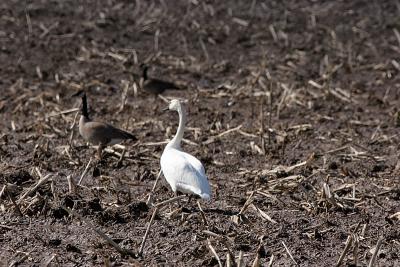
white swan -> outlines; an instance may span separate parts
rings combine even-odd
[[[211,196],[211,189],[203,166],[199,160],[193,156],[185,152],[183,152],[180,145],[182,140],[185,126],[186,116],[185,109],[179,100],[174,99],[170,103],[168,109],[177,111],[179,115],[179,124],[177,132],[173,139],[168,143],[163,152],[160,162],[162,171],[173,192],[175,193],[179,191],[186,194],[192,194],[197,195],[206,200],[210,200]]]

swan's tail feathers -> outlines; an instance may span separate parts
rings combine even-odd
[[[211,200],[211,194],[207,193],[202,193],[198,195],[204,200],[208,200],[207,201]]]

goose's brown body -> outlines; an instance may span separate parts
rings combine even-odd
[[[137,139],[133,135],[127,132],[120,129],[116,128],[111,125],[105,123],[94,121],[89,120],[83,116],[81,116],[79,126],[79,131],[82,137],[87,141],[95,145],[101,145],[105,146],[118,144],[124,140],[129,139]]]
[[[177,90],[181,89],[178,86],[171,82],[166,81],[153,78],[149,78],[147,74],[148,68],[145,64],[141,66],[142,70],[142,76],[140,80],[140,85],[143,90],[149,93],[156,95],[161,94],[166,90]]]

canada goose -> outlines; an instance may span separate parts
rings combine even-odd
[[[185,128],[186,114],[184,107],[179,100],[174,99],[170,103],[168,109],[177,111],[179,115],[179,125],[176,134],[172,140],[168,143],[163,152],[160,161],[161,169],[164,176],[171,187],[172,191],[176,194],[177,191],[187,194],[200,196],[202,199],[209,200],[211,197],[211,191],[208,179],[202,164],[198,159],[182,150],[180,144],[183,137],[184,129]]]
[[[81,115],[79,123],[79,132],[83,139],[93,144],[94,145],[98,145],[97,156],[101,159],[102,150],[107,146],[112,145],[118,144],[124,140],[130,139],[135,141],[138,139],[133,135],[123,130],[116,128],[112,125],[101,122],[91,120],[88,113],[86,93],[82,90],[72,96],[82,96],[82,102]]]
[[[144,64],[141,64],[140,67],[142,71],[142,76],[140,79],[140,86],[143,90],[155,95],[162,94],[165,90],[172,89],[172,90],[176,89],[180,89],[178,86],[171,82],[170,82],[148,77],[148,66]]]

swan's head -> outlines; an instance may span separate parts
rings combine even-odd
[[[168,110],[172,111],[176,111],[181,114],[184,115],[186,114],[186,110],[184,105],[182,101],[177,99],[172,99],[169,104],[163,111],[168,111]]]
[[[181,107],[181,103],[178,99],[175,99],[171,100],[171,101],[168,107],[169,110],[179,111],[180,110],[182,106]]]

